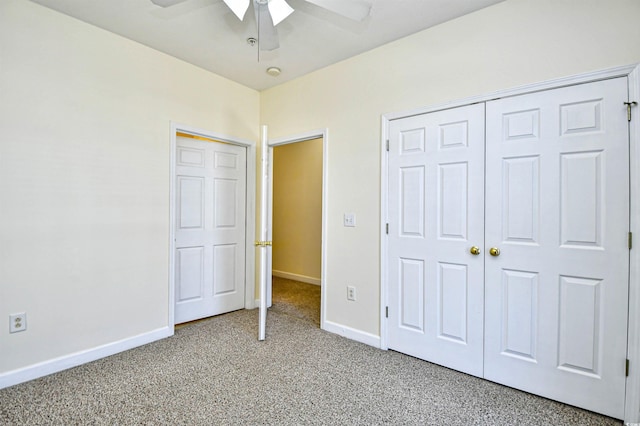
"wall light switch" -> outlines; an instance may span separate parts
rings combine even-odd
[[[355,213],[345,213],[344,216],[344,226],[347,227],[355,227],[356,225],[356,218]]]

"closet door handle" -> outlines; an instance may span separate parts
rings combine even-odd
[[[470,253],[473,255],[479,255],[481,251],[480,252],[480,248],[476,246],[472,246],[470,249]]]
[[[500,250],[496,247],[491,247],[489,251],[490,255],[496,257],[500,255]]]

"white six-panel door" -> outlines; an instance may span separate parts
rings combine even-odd
[[[246,148],[229,144],[178,137],[176,144],[176,159],[175,290],[175,322],[180,323],[244,308],[245,274],[246,190]]]
[[[483,257],[469,253],[472,246],[483,247],[484,233],[484,105],[480,104],[405,119],[391,123],[389,149],[389,299],[388,344],[390,348],[478,376],[482,376],[483,327]]]
[[[618,418],[624,416],[625,368],[627,336],[628,282],[629,180],[628,125],[624,103],[627,99],[627,78],[620,78],[487,102],[486,175],[486,244],[500,249],[499,257],[486,256],[485,378]]]
[[[479,104],[391,121],[389,129],[388,180],[388,305],[387,340],[389,348],[523,390],[619,418],[624,416],[625,370],[628,296],[629,162],[626,112],[627,84],[625,77],[492,101]],[[477,256],[469,252],[474,245],[481,250]]]

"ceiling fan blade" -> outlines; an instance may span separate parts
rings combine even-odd
[[[295,10],[284,0],[270,0],[268,3],[268,9],[270,13],[274,26],[276,26],[291,14]]]
[[[261,51],[270,51],[279,48],[279,36],[271,18],[267,4],[261,4],[254,0],[254,8],[258,30],[258,43]]]
[[[169,7],[183,2],[187,0],[151,0],[152,3],[158,6],[163,7]]]
[[[362,21],[371,13],[371,0],[306,0],[306,1],[343,16],[356,21]]]
[[[223,0],[225,3],[231,10],[241,21],[243,20],[250,3],[250,0]]]

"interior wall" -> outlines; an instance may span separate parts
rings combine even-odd
[[[318,139],[278,146],[273,148],[273,248],[272,253],[274,274],[281,272],[319,281],[321,277],[322,203],[322,173],[323,139]]]
[[[509,0],[410,36],[263,92],[261,96],[261,121],[269,125],[270,137],[277,138],[325,127],[329,129],[328,156],[328,214],[326,274],[326,320],[369,336],[379,336],[380,312],[380,209],[381,115],[437,104],[531,83],[597,70],[640,62],[640,3],[636,0],[583,0]],[[353,211],[357,216],[357,228],[343,228],[342,214]],[[358,300],[351,302],[346,300],[346,284],[356,286]]]
[[[10,335],[5,326],[0,329],[0,377],[4,373],[171,326],[168,321],[170,121],[250,140],[258,140],[259,120],[259,93],[159,52],[25,0],[1,0],[0,9],[0,242],[0,321],[6,325],[10,314],[21,312],[27,313],[27,331]]]

